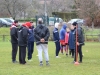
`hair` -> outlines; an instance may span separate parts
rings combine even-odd
[[[14,23],[18,23],[18,20],[14,20]]]
[[[43,19],[41,18],[39,18],[38,21],[39,24],[42,24],[43,23]]]

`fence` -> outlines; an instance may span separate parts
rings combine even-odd
[[[85,35],[85,41],[91,41],[100,42],[100,34],[98,35]],[[0,35],[0,41],[6,42],[4,41],[10,41],[10,35]],[[50,40],[53,40],[52,35],[50,36]]]
[[[0,41],[6,42],[4,41],[10,41],[10,35],[0,35]]]

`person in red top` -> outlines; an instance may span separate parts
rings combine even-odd
[[[66,47],[65,52],[66,50],[66,56],[68,56],[68,45],[69,35],[70,29],[68,28],[66,29],[65,38],[65,43]]]

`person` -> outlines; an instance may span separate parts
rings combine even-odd
[[[66,28],[65,38],[65,42],[66,50],[65,49],[66,53],[67,57],[68,55],[68,46],[69,48],[68,44],[69,36],[70,29],[68,28]]]
[[[48,41],[50,34],[49,29],[45,26],[43,24],[43,19],[41,18],[38,19],[38,24],[36,28],[34,30],[34,37],[36,44],[36,45],[38,52],[38,56],[40,64],[40,66],[43,66],[42,51],[44,52],[45,59],[46,61],[46,65],[49,65],[49,61],[48,48]]]
[[[61,58],[57,55],[59,55],[60,47],[60,43],[59,39],[60,41],[58,29],[59,25],[59,23],[55,23],[55,27],[53,31],[53,38],[55,43],[56,49],[55,54],[56,52],[56,58]]]
[[[66,49],[65,42],[65,35],[67,26],[65,22],[64,24],[63,22],[62,27],[60,31],[60,35],[59,33],[60,37],[60,41],[61,47],[61,52],[63,55],[63,49],[67,50]]]
[[[18,24],[18,20],[15,20],[14,23],[13,22],[10,28],[10,34],[11,38],[12,50],[12,62],[14,63],[18,62],[16,60],[16,57],[18,49],[18,33],[17,35],[18,31],[18,26],[17,28]]]
[[[77,57],[79,52],[79,59],[80,57],[79,62],[80,63],[82,63],[82,45],[84,45],[84,39],[83,32],[81,27],[78,27],[78,23],[76,22],[75,21],[72,25],[72,26],[75,31],[74,30],[75,40],[75,53],[74,62],[77,62],[77,58],[76,55]],[[77,46],[77,51],[76,49]],[[77,37],[77,38],[76,39],[76,37]]]
[[[31,58],[32,60],[32,56],[34,49],[34,32],[33,34],[34,30],[34,26],[32,26],[30,27],[29,28],[28,41],[28,47],[27,45],[28,51],[28,60],[31,61],[32,61]]]
[[[31,23],[29,22],[24,23],[19,29],[18,34],[18,38],[19,52],[19,63],[22,64],[26,64],[25,57],[26,59],[26,49],[28,38],[28,32],[29,34],[28,28],[31,27]]]
[[[69,44],[70,56],[72,53],[72,58],[74,58],[75,45],[75,37],[74,32],[75,34],[75,30],[76,29],[72,28],[74,26],[71,26],[71,30],[69,34],[69,38],[68,43]]]

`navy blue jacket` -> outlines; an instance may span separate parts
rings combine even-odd
[[[56,43],[57,40],[58,42],[60,38],[59,37],[59,33],[57,28],[54,28],[53,33],[53,38]]]
[[[71,30],[69,34],[69,39],[68,43],[69,45],[69,49],[75,49],[75,30]]]
[[[34,42],[34,35],[33,31],[35,31],[33,29],[29,29],[28,41],[29,42]]]

